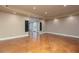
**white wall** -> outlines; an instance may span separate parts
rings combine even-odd
[[[28,35],[28,32],[25,32],[25,20],[29,20],[29,18],[28,17],[20,16],[20,15],[14,15],[14,14],[10,14],[10,13],[4,13],[4,12],[0,12],[0,40],[5,40],[10,38],[10,39],[14,37],[21,37],[21,36],[25,36],[26,35],[27,36]],[[40,20],[42,22],[42,32],[44,32],[45,29],[45,23],[44,20]],[[2,38],[5,38],[5,39],[2,39]],[[10,37],[12,37],[10,38]]]
[[[25,20],[29,20],[27,18],[23,16],[17,15],[6,13],[0,12],[0,38],[3,37],[16,36],[23,35],[27,35],[27,33],[25,33]],[[75,16],[73,17],[68,17],[56,20],[51,20],[47,22],[43,21],[45,20],[40,20],[42,23],[42,32],[49,32],[63,34],[77,36],[79,36],[79,16]]]
[[[4,37],[13,36],[25,35],[25,17],[17,15],[6,13],[0,12],[0,37]]]
[[[79,16],[72,16],[74,17],[70,16],[72,17],[68,17],[60,19],[51,20],[46,23],[47,27],[47,31],[46,32],[56,33],[61,34],[69,35],[78,36],[79,38]]]

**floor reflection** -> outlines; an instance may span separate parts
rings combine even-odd
[[[24,52],[31,53],[29,52],[36,53],[54,53],[52,52],[56,53],[60,53],[61,51],[61,53],[68,52],[79,52],[79,39],[75,38],[72,38],[60,36],[49,34],[43,34],[40,36],[40,40],[35,40],[35,42],[32,38],[31,40],[30,37],[17,38],[12,40],[0,41],[0,52],[19,52],[19,53],[21,52],[26,53]]]

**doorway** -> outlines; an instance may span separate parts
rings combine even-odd
[[[40,37],[40,33],[39,35],[40,29],[40,21],[36,20],[31,20],[33,21],[29,21],[29,32],[30,38],[34,40],[34,41],[39,39]]]

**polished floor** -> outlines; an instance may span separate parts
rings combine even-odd
[[[66,37],[60,36],[49,34],[45,33],[47,34],[43,34],[39,37],[41,38],[35,41],[34,39],[29,39],[31,38],[27,37],[18,38],[10,40],[0,41],[0,52],[3,53],[27,53],[25,52],[30,53],[71,53],[75,52],[78,53],[79,51],[79,39],[77,38]]]

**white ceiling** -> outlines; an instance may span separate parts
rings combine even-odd
[[[79,12],[79,5],[73,5],[69,6],[69,5],[64,7],[63,5],[8,5],[8,7],[15,9],[16,9],[28,12],[33,13],[33,14],[41,16],[47,18],[45,19],[49,19],[54,18],[59,16],[68,15],[74,13]],[[35,11],[34,9],[33,11],[33,7],[36,7]],[[44,13],[47,12],[47,14]]]

